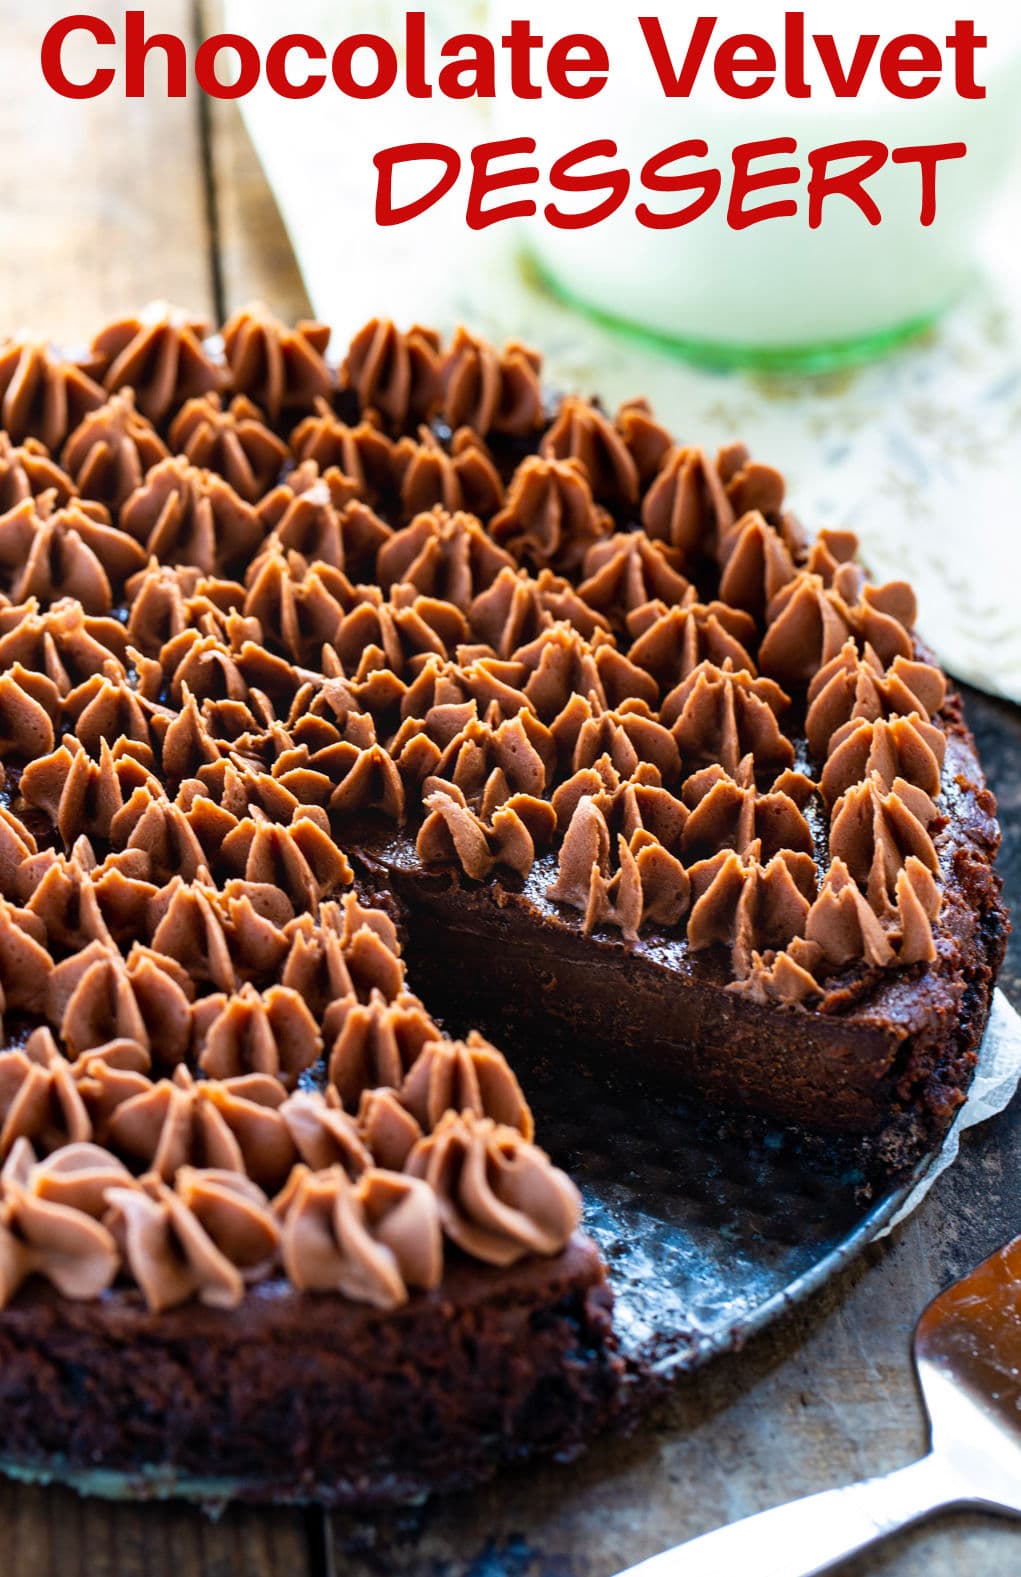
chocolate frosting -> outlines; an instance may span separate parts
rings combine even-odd
[[[586,936],[601,925],[620,928],[626,942],[636,941],[643,916],[643,898],[641,876],[633,853],[622,833],[617,836],[617,869],[610,874],[611,836],[606,820],[594,796],[583,795],[574,811],[561,849],[557,881],[548,888],[547,897],[577,909],[583,914],[583,929]]]
[[[19,664],[0,677],[0,747],[5,753],[24,760],[53,749],[54,735],[51,713],[59,708],[59,693],[54,686],[51,694],[44,692],[42,701],[38,697],[41,687],[36,678]]]
[[[425,1043],[407,1074],[400,1089],[400,1100],[424,1131],[433,1132],[448,1111],[461,1112],[469,1111],[479,1118],[488,1117],[497,1123],[518,1130],[528,1141],[534,1136],[534,1122],[516,1077],[502,1053],[473,1031],[466,1041],[436,1039]]]
[[[379,550],[392,531],[368,505],[358,498],[353,484],[334,467],[321,474],[314,460],[304,462],[259,505],[260,520],[273,526],[263,552],[279,546],[289,554],[297,551],[314,566],[324,563],[357,576],[370,575]]]
[[[344,573],[321,561],[312,568],[299,554],[285,551],[275,541],[263,551],[252,567],[244,605],[244,613],[257,619],[263,640],[286,653],[293,662],[307,665],[320,659],[324,646],[334,643],[345,613],[353,603],[355,593]]]
[[[245,1282],[262,1279],[275,1266],[279,1244],[279,1226],[263,1191],[249,1179],[232,1172],[185,1167],[180,1170],[175,1181],[175,1193],[222,1255],[240,1271]]]
[[[151,557],[145,567],[127,582],[125,590],[129,610],[127,628],[129,640],[138,651],[150,657],[158,656],[164,643],[204,620],[207,625],[212,615],[222,617],[241,604],[245,591],[238,583],[207,576],[188,566],[164,566]]]
[[[863,584],[860,572],[854,564],[841,564],[829,586],[821,576],[802,570],[771,599],[767,611],[767,631],[759,652],[759,661],[764,671],[790,684],[806,683],[838,656],[847,640],[854,637],[870,645],[882,662],[911,658],[914,648],[910,632],[917,614],[913,593],[903,582],[894,582],[879,588]]]
[[[76,491],[74,482],[50,456],[46,447],[38,439],[30,438],[15,446],[7,432],[0,430],[0,515],[29,499],[50,491],[56,491],[60,505],[67,503]]]
[[[855,563],[859,554],[860,544],[857,536],[853,531],[824,528],[813,538],[804,566],[809,573],[819,575],[826,586],[833,586],[843,565]],[[860,569],[857,574],[864,579]]]
[[[510,659],[518,648],[528,644],[555,622],[569,622],[588,639],[599,629],[607,629],[607,622],[585,603],[567,580],[544,568],[536,577],[506,564],[488,587],[473,598],[468,610],[470,629],[473,636],[493,649],[501,659]]]
[[[900,777],[935,798],[939,793],[947,738],[938,726],[925,721],[916,711],[907,716],[881,719],[852,718],[832,735],[828,749],[828,756],[820,783],[820,792],[830,805],[847,789],[875,774],[888,789]]]
[[[561,761],[575,776],[584,769],[597,767],[603,758],[607,759],[621,778],[629,778],[642,763],[654,766],[664,784],[673,784],[681,775],[681,758],[672,734],[656,718],[647,702],[635,700],[622,702],[618,708],[604,708],[597,701],[575,696],[548,729]],[[568,785],[563,784],[553,793],[553,801],[559,812],[558,800],[562,799]]]
[[[477,597],[491,586],[504,569],[514,570],[514,559],[493,543],[474,516],[461,512],[449,513],[446,508],[436,508],[418,515],[412,523],[392,536],[381,546],[377,559],[377,577],[382,588],[388,591],[398,582],[413,586],[423,594],[451,603],[463,612],[467,612]]]
[[[601,925],[619,928],[626,941],[634,942],[643,923],[652,921],[666,928],[677,924],[689,906],[690,878],[679,857],[683,829],[688,816],[687,808],[658,785],[655,769],[638,769],[631,780],[612,782],[616,775],[608,765],[603,769],[610,781],[599,785],[600,772],[584,769],[554,797],[559,819],[566,825],[556,882],[548,889],[548,897],[582,912],[585,935]],[[574,784],[583,792],[575,795]]]
[[[565,573],[578,569],[591,545],[610,535],[612,528],[611,516],[594,501],[589,476],[580,460],[572,456],[563,459],[532,457],[522,462],[511,481],[505,508],[490,521],[488,529],[493,538],[517,558],[536,568],[551,567]]]
[[[423,511],[439,506],[448,511],[469,510],[485,518],[492,514],[503,504],[504,490],[500,475],[483,441],[470,428],[460,428],[453,436],[447,450],[430,428],[422,426],[416,438],[404,437],[393,448],[391,464],[403,516],[408,520]]]
[[[886,669],[875,650],[867,644],[861,654],[850,639],[831,660],[819,670],[809,685],[806,730],[809,746],[815,756],[826,758],[834,736],[848,721],[861,718],[870,721],[915,713],[926,723],[942,708],[946,697],[946,681],[938,669],[929,664],[897,655]]]
[[[128,317],[110,324],[96,337],[91,346],[92,366],[108,392],[131,386],[139,410],[154,423],[164,422],[173,409],[191,398],[225,387],[227,379],[222,369],[215,365],[202,343],[209,325],[163,302],[152,303],[138,317]]]
[[[298,993],[284,986],[273,986],[262,995],[248,982],[229,998],[219,994],[203,999],[196,1015],[196,1035],[199,1045],[198,1065],[209,1078],[223,1080],[251,1073],[273,1075],[287,1088],[293,1088],[300,1074],[315,1063],[322,1050],[322,1040],[315,1019]]]
[[[502,868],[525,878],[535,861],[537,837],[540,847],[552,837],[557,819],[550,803],[526,794],[513,794],[486,818],[471,810],[462,791],[454,783],[446,783],[423,796],[428,813],[417,836],[416,849],[423,862],[428,865],[455,862],[474,880],[485,880],[493,871]]]
[[[762,619],[767,608],[796,575],[795,561],[782,534],[773,528],[757,509],[741,516],[721,538],[719,552],[722,568],[719,591],[723,602],[746,611]]]
[[[315,459],[308,458],[286,471],[280,481],[258,504],[257,513],[265,528],[275,529],[297,497],[313,491],[319,503],[329,502],[338,511],[351,501],[358,498],[358,490],[354,482],[335,465],[330,465],[323,469]]]
[[[522,694],[543,720],[552,724],[577,693],[608,706],[632,700],[651,704],[657,699],[658,687],[651,677],[617,650],[613,637],[598,631],[589,642],[564,622],[558,622],[514,654],[514,662],[524,670]]]
[[[120,513],[121,528],[145,548],[145,553],[171,564],[189,564],[208,576],[222,573],[231,566],[242,562],[263,540],[257,516],[224,479],[211,472],[199,470],[178,456],[162,462],[151,469],[144,483],[125,502]]]
[[[48,1010],[70,1052],[75,1056],[117,1040],[129,1040],[147,1052],[157,1047],[162,1061],[172,1064],[185,1056],[191,1037],[191,988],[186,975],[169,959],[161,959],[156,951],[143,948],[132,953],[126,962],[113,944],[97,939],[56,967],[48,993]]]
[[[240,1272],[220,1250],[180,1197],[159,1178],[147,1178],[141,1185],[107,1190],[108,1211],[104,1222],[117,1244],[126,1266],[151,1311],[158,1313],[194,1298],[214,1308],[235,1308],[243,1299],[244,1283]],[[238,1207],[243,1210],[248,1201],[241,1198]]]
[[[263,555],[280,550],[298,553],[310,563],[324,562],[339,570],[346,567],[341,510],[358,495],[353,484],[335,469],[322,474],[316,461],[308,460],[290,472],[258,505],[257,513],[262,526],[269,531],[262,549],[253,562],[258,564]],[[389,533],[384,528],[383,539]]]
[[[343,619],[337,631],[334,646],[341,671],[360,681],[378,672],[389,672],[390,679],[425,670],[415,660],[428,653],[438,658],[450,657],[467,631],[464,618],[454,606],[431,598],[418,596],[413,585],[398,585],[389,600],[371,598],[356,605]]]
[[[518,1132],[467,1112],[448,1112],[431,1135],[419,1141],[406,1162],[406,1175],[426,1180],[437,1203],[443,1234],[469,1255],[492,1265],[511,1265],[530,1253],[551,1256],[561,1251],[580,1222],[580,1197],[566,1174],[553,1167],[546,1155]]]
[[[85,414],[103,403],[103,390],[81,367],[63,359],[43,340],[28,337],[0,342],[0,425],[10,441],[18,445],[30,438],[37,438],[53,453]]]
[[[356,1110],[363,1091],[383,1086],[399,1089],[407,1071],[414,1063],[424,1045],[437,1036],[438,1030],[417,997],[400,989],[390,995],[374,986],[362,1002],[352,991],[329,1006],[329,1026],[335,1036],[328,1064],[328,1078],[348,1111]]]
[[[25,1281],[35,1274],[50,1282],[63,1297],[86,1301],[100,1296],[111,1284],[118,1268],[118,1254],[113,1238],[104,1226],[83,1211],[47,1198],[37,1190],[41,1167],[33,1166],[30,1152],[22,1152],[15,1166],[6,1165],[0,1185],[0,1306],[5,1307]]]
[[[316,464],[322,472],[338,471],[359,498],[374,500],[391,489],[393,476],[393,445],[377,424],[377,419],[370,415],[352,427],[338,417],[328,400],[319,397],[315,402],[315,414],[306,417],[290,434],[290,448],[300,466],[308,462]]]
[[[634,640],[629,654],[630,660],[651,674],[664,689],[689,676],[701,662],[709,662],[720,668],[728,662],[737,669],[754,672],[754,663],[748,648],[755,643],[755,624],[749,615],[718,602],[702,605],[692,587],[680,603],[668,608],[662,603],[649,602],[633,612],[627,623]]]
[[[296,912],[303,908],[314,910],[320,901],[352,882],[352,873],[346,857],[311,814],[300,814],[288,828],[275,823],[253,806],[250,814],[228,834],[221,847],[221,854],[229,869],[236,870],[246,883],[272,887],[287,896]]]
[[[375,410],[399,430],[411,421],[428,416],[440,398],[440,341],[432,331],[416,326],[404,334],[389,320],[373,319],[352,340],[341,369],[341,386],[353,389],[362,408]]]
[[[115,1041],[80,1056],[72,1066],[72,1075],[87,1111],[96,1135],[106,1136],[108,1120],[114,1111],[132,1097],[145,1093],[151,1087],[151,1058],[143,1048],[131,1041]]]
[[[589,481],[593,496],[602,503],[615,507],[629,508],[638,503],[639,483],[637,466],[622,436],[613,423],[598,407],[576,397],[570,396],[563,400],[556,417],[541,441],[540,454],[546,459],[564,461],[575,459]]]
[[[328,1086],[325,1094],[315,1091],[297,1091],[279,1108],[302,1162],[317,1170],[324,1170],[332,1166],[341,1166],[354,1181],[373,1165],[373,1155],[363,1142],[356,1120],[344,1111],[336,1087]]]
[[[373,811],[395,821],[403,821],[406,804],[404,786],[396,764],[384,748],[376,743],[364,747],[342,742],[311,758],[311,766],[327,767],[325,775],[333,786],[328,802],[331,808],[342,814],[358,811]]]
[[[43,612],[37,599],[33,598],[0,616],[0,662],[5,672],[19,667],[38,676],[44,675],[55,685],[60,696],[64,697],[82,681],[100,673],[119,678],[125,676],[124,659],[128,650],[124,628],[117,619],[87,616],[74,599],[61,599]]]
[[[382,1088],[362,1091],[358,1112],[358,1131],[379,1166],[387,1170],[402,1171],[409,1155],[422,1134],[418,1123],[402,1104],[398,1095],[393,1089]]]
[[[27,501],[0,517],[0,565],[11,599],[18,604],[34,597],[51,603],[65,597],[76,599],[87,614],[108,614],[128,578],[145,563],[144,554],[130,535],[112,526],[102,505],[73,500],[62,508],[57,507],[57,494],[48,493]]]
[[[932,926],[942,908],[942,897],[931,870],[924,861],[910,854],[896,880],[896,905],[897,921],[894,932],[897,943],[897,962],[902,965],[932,962],[937,955]]]
[[[910,855],[932,872],[939,870],[939,860],[929,830],[939,817],[936,805],[924,791],[897,777],[888,790],[877,773],[846,791],[833,808],[830,830],[830,849],[832,857],[841,859],[857,882],[866,890],[870,904],[881,915],[894,896],[897,879]]]
[[[524,711],[497,724],[479,719],[474,704],[467,721],[447,742],[436,760],[433,777],[439,781],[426,780],[425,788],[442,787],[445,781],[455,785],[471,803],[485,814],[491,814],[517,793],[541,799],[547,786],[555,752],[552,733],[529,712]]]
[[[281,1250],[284,1266],[293,1284],[304,1291],[333,1291],[382,1309],[394,1309],[407,1301],[409,1288],[433,1288],[440,1282],[443,1261],[440,1210],[434,1191],[413,1176],[371,1169],[353,1185],[341,1167],[318,1172],[299,1169],[288,1191],[282,1221]]]
[[[318,1019],[322,1019],[330,1003],[354,992],[356,984],[366,991],[379,984],[390,996],[399,991],[403,982],[403,968],[399,960],[396,939],[387,940],[366,923],[351,930],[345,912],[335,903],[320,905],[318,916],[304,915],[297,917],[287,927],[287,948],[281,968],[281,983],[299,993]],[[355,896],[349,893],[344,901],[357,907]]]
[[[65,1145],[40,1162],[29,1138],[20,1138],[15,1144],[4,1166],[3,1185],[13,1182],[42,1202],[63,1206],[97,1220],[103,1216],[106,1206],[105,1196],[107,1188],[132,1186],[131,1174],[123,1164],[108,1151],[93,1143],[77,1141]]]
[[[60,1054],[49,1031],[43,1028],[32,1033],[23,1049],[0,1051],[0,1157],[5,1159],[20,1140],[32,1141],[47,1150],[88,1140],[92,1133],[92,1124],[67,1062]]]
[[[61,455],[62,464],[73,477],[78,490],[86,497],[100,501],[112,508],[117,508],[142,484],[149,469],[169,456],[169,452],[150,422],[136,409],[134,389],[124,388],[86,416],[66,440]]]
[[[702,449],[694,447],[674,447],[668,454],[643,500],[642,523],[649,538],[667,543],[680,554],[686,564],[700,554],[713,551],[719,536],[734,523],[734,512],[715,466]]]
[[[540,355],[517,341],[508,341],[501,352],[459,325],[443,358],[440,370],[443,418],[453,431],[465,425],[484,437],[491,431],[517,436],[526,436],[543,425],[543,405],[540,377],[542,364]]]
[[[274,423],[285,408],[308,407],[318,397],[329,397],[333,387],[333,377],[323,357],[331,337],[328,326],[303,320],[290,329],[261,304],[254,304],[236,313],[223,328],[224,347],[234,389],[258,402]]]
[[[46,1277],[66,1297],[91,1299],[107,1289],[120,1267],[137,1283],[150,1309],[157,1312],[196,1296],[213,1306],[233,1307],[240,1301],[245,1280],[257,1279],[273,1267],[280,1231],[263,1193],[251,1180],[230,1173],[182,1168],[173,1191],[152,1175],[138,1183],[113,1155],[92,1143],[71,1143],[40,1163],[26,1139],[20,1139],[3,1171],[0,1236],[3,1269],[0,1300],[5,1305],[23,1280],[34,1273]]]
[[[653,479],[667,458],[673,445],[673,439],[667,428],[657,421],[648,400],[634,399],[624,403],[617,412],[615,424],[636,465],[640,482],[644,488]]]
[[[815,896],[816,872],[814,860],[808,855],[783,851],[763,864],[761,847],[754,842],[744,854],[725,851],[690,867],[692,902],[687,929],[688,943],[695,952],[714,943],[729,944],[735,973],[740,978],[751,970],[754,952],[783,947],[804,933],[811,901]]]
[[[893,961],[894,949],[880,922],[843,861],[835,857],[805,922],[805,936],[817,945],[827,962],[839,967],[860,959],[874,967],[885,967]]]
[[[241,498],[251,503],[258,502],[275,482],[288,458],[288,447],[264,424],[259,408],[245,396],[236,396],[225,409],[220,393],[214,392],[187,402],[179,411],[169,429],[169,441],[175,453],[186,456],[193,466],[219,473]]]
[[[660,711],[661,721],[671,728],[682,757],[695,761],[716,761],[731,773],[749,752],[762,769],[791,766],[795,755],[790,741],[782,732],[777,718],[789,704],[789,698],[772,679],[755,677],[746,669],[735,669],[729,657],[719,666],[704,660],[665,698]]]
[[[806,803],[814,792],[814,784],[799,774],[786,772],[777,779],[769,792],[761,792],[755,784],[753,756],[744,757],[731,776],[721,766],[712,766],[688,778],[683,789],[683,800],[691,811],[681,834],[681,846],[687,859],[709,858],[722,849],[731,848],[740,854],[746,853],[753,843],[758,842],[767,861],[784,850],[814,854],[813,836],[798,801]]]
[[[113,1151],[135,1162],[141,1161],[166,1181],[172,1181],[185,1164],[246,1174],[263,1187],[273,1190],[282,1185],[299,1157],[281,1109],[286,1095],[278,1080],[260,1074],[222,1081],[195,1081],[183,1064],[176,1069],[173,1078],[149,1083],[115,1106],[107,1117],[103,1138]],[[93,1068],[92,1077],[102,1080]]]
[[[813,972],[819,967],[823,954],[817,943],[796,936],[785,949],[760,952],[753,948],[747,974],[729,984],[726,989],[733,994],[744,997],[760,1005],[779,1004],[791,1007],[804,1003],[822,995],[824,991]]]
[[[618,629],[626,625],[629,616],[653,601],[669,607],[682,604],[691,588],[679,569],[680,555],[662,542],[652,541],[641,532],[626,532],[617,534],[589,548],[583,562],[583,578],[578,590],[579,598],[597,613],[603,615]]]
[[[785,491],[784,479],[776,469],[760,462],[753,461],[746,446],[739,442],[733,442],[721,448],[716,457],[716,469],[735,517],[740,517],[750,511],[758,511],[772,524],[782,527],[787,534],[791,524],[781,514]]]

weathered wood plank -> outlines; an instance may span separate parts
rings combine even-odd
[[[177,1505],[130,1506],[83,1501],[71,1493],[55,1489],[32,1489],[4,1483],[0,1488],[0,1510],[11,1569],[30,1577],[60,1573],[67,1577],[189,1577],[222,1577],[241,1571],[262,1577],[285,1571],[300,1574],[306,1570],[306,1549],[302,1519],[296,1513],[232,1510],[215,1524],[193,1508]]]
[[[217,197],[216,227],[224,314],[255,301],[267,302],[284,321],[292,322],[311,315],[310,305],[286,229],[236,105],[224,101],[211,106],[209,121],[211,159]]]
[[[304,1519],[299,1512],[230,1509],[215,1523],[194,1508],[175,1504],[137,1506],[84,1501],[66,1490],[25,1488],[2,1481],[0,1485],[0,1520],[4,1529],[4,1569],[18,1572],[20,1577],[164,1577],[280,1577],[302,1577],[308,1569]]]
[[[280,213],[236,104],[226,101],[210,101],[206,108],[207,153],[215,192],[214,230],[217,261],[217,280],[225,315],[254,300],[266,302],[287,322],[311,315],[309,302]],[[205,37],[222,27],[221,7],[216,0],[197,0],[198,29]]]
[[[0,314],[4,331],[28,324],[67,345],[84,343],[112,314],[163,296],[201,312],[212,311],[210,252],[195,100],[170,100],[154,91],[143,99],[127,100],[119,90],[90,101],[64,100],[46,85],[38,62],[41,42],[49,25],[69,9],[59,0],[8,0],[4,10],[0,73],[0,203],[5,241],[0,253]],[[164,0],[151,12],[159,26],[189,38],[193,18],[188,0]],[[123,28],[124,8],[102,1],[88,9]],[[78,69],[83,79],[94,67],[96,55],[86,52]]]

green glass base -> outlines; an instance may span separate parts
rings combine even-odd
[[[762,373],[803,375],[824,374],[862,364],[883,356],[932,329],[942,315],[943,308],[919,316],[891,328],[851,339],[788,345],[745,345],[671,334],[644,326],[597,306],[566,285],[530,251],[522,252],[522,267],[537,286],[591,320],[642,345],[668,353],[712,371],[744,370]]]

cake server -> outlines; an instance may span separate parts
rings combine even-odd
[[[853,1486],[826,1491],[766,1511],[694,1539],[619,1573],[617,1577],[742,1577],[751,1570],[759,1577],[811,1577],[904,1527],[952,1507],[970,1507],[1021,1516],[1021,1237],[1015,1238],[932,1301],[919,1319],[914,1338],[915,1364],[931,1425],[930,1454],[909,1466]]]

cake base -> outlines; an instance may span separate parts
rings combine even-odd
[[[621,1408],[627,1380],[612,1337],[612,1298],[599,1255],[592,1242],[577,1236],[559,1257],[496,1271],[454,1262],[438,1292],[414,1295],[405,1308],[384,1313],[333,1297],[301,1294],[279,1279],[252,1288],[240,1314],[193,1305],[150,1315],[136,1293],[118,1290],[97,1303],[69,1303],[34,1285],[0,1316],[0,1414],[4,1429],[2,1470],[113,1497],[304,1502],[363,1507],[410,1500],[476,1483],[510,1462],[541,1453],[568,1459]]]

